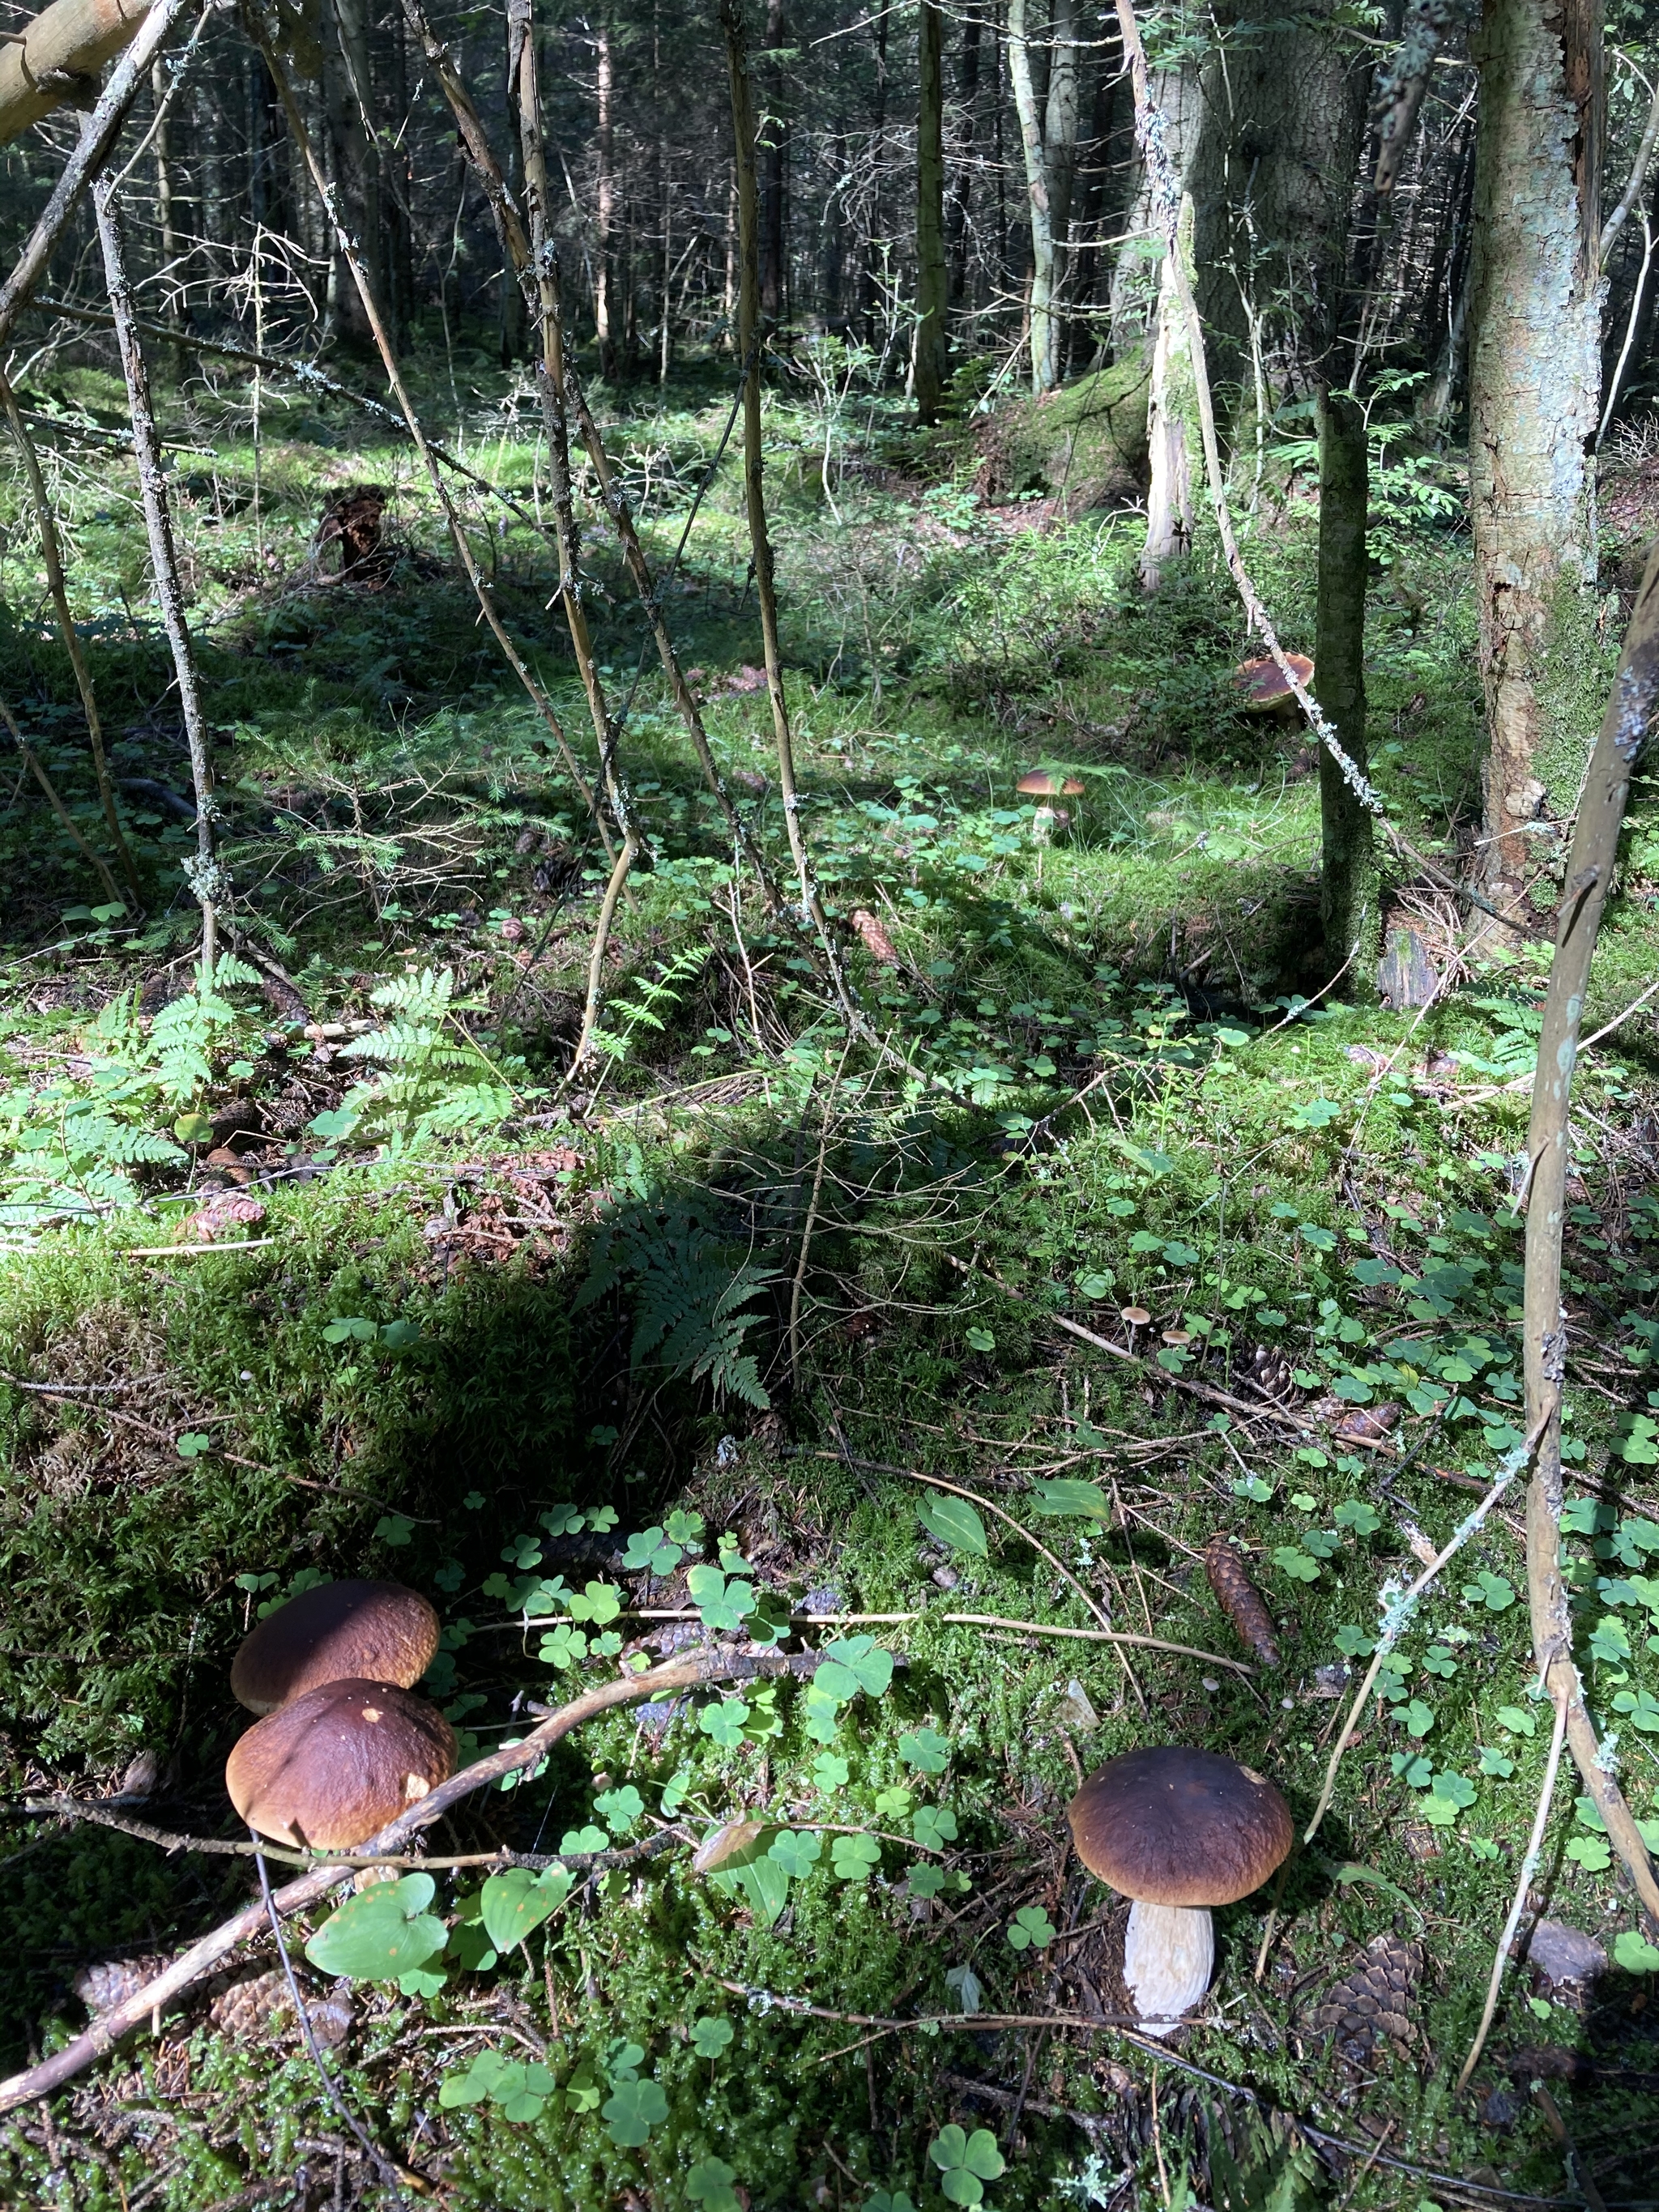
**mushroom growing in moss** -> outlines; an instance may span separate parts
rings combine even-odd
[[[244,1640],[231,1666],[231,1689],[238,1702],[257,1714],[269,1714],[301,1694],[334,1681],[355,1678],[410,1688],[426,1671],[438,1647],[441,1625],[433,1606],[419,1593],[392,1581],[341,1580],[307,1589],[269,1614]]]
[[[1086,786],[1076,777],[1062,777],[1043,769],[1033,769],[1020,776],[1016,787],[1021,795],[1036,798],[1042,801],[1034,812],[1032,825],[1033,842],[1040,846],[1049,842],[1055,828],[1066,828],[1070,820],[1068,811],[1052,803],[1057,797],[1082,797]]]
[[[1136,1749],[1106,1764],[1084,1784],[1068,1809],[1077,1853],[1092,1874],[1133,1900],[1126,1936],[1123,1976],[1147,2033],[1164,2035],[1200,2001],[1209,1984],[1214,1960],[1211,1907],[1234,1902],[1259,1887],[1285,1859],[1294,1838],[1290,1810],[1273,1784],[1224,1755],[1183,1747]]]
[[[396,1816],[423,1798],[453,1771],[458,1751],[453,1730],[437,1708],[392,1684],[346,1679],[311,1689],[255,1723],[234,1746],[226,1766],[226,1787],[240,1816],[256,1832],[295,1847],[347,1851],[371,1838]]]

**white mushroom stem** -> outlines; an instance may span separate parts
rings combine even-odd
[[[1204,1996],[1212,1974],[1214,1951],[1212,1915],[1208,1909],[1161,1905],[1137,1900],[1133,1904],[1127,1930],[1122,1974],[1147,2034],[1166,2035]]]

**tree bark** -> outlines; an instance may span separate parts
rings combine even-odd
[[[1067,350],[1066,304],[1071,295],[1072,257],[1070,248],[1071,215],[1076,171],[1080,112],[1078,21],[1075,0],[1051,0],[1050,55],[1043,127],[1043,152],[1049,195],[1049,217],[1054,264],[1049,322],[1055,384],[1064,376]]]
[[[1599,0],[1489,0],[1472,49],[1480,71],[1469,337],[1469,454],[1475,575],[1489,736],[1485,778],[1485,839],[1480,872],[1493,902],[1509,911],[1562,853],[1565,824],[1576,805],[1589,748],[1592,709],[1577,696],[1579,680],[1594,668],[1592,590],[1595,571],[1586,453],[1599,417],[1601,280],[1598,264],[1601,21]]]
[[[787,32],[783,0],[768,0],[764,39],[770,58],[766,68],[766,108],[760,120],[757,143],[759,198],[759,275],[761,313],[767,330],[777,329],[787,315],[787,130],[783,112],[784,95],[783,70],[775,57],[787,43]]]
[[[981,27],[978,16],[969,14],[963,21],[961,64],[958,81],[960,117],[955,148],[956,172],[947,216],[950,273],[949,302],[959,309],[966,304],[969,222],[972,201],[972,162],[976,126],[975,110],[979,90]]]
[[[1320,396],[1318,425],[1320,486],[1315,693],[1346,751],[1363,774],[1368,766],[1364,663],[1367,575],[1366,532],[1369,489],[1366,422],[1363,408],[1350,392],[1326,390]],[[1370,983],[1378,936],[1377,878],[1371,818],[1328,750],[1320,749],[1322,870],[1321,904],[1327,953],[1335,968],[1352,959],[1354,978],[1364,990]]]
[[[918,323],[915,339],[914,387],[919,422],[929,426],[938,419],[949,374],[947,313],[949,276],[945,250],[943,118],[942,16],[935,0],[921,0],[919,25],[919,103],[916,232]]]
[[[1190,550],[1194,532],[1190,440],[1194,422],[1195,401],[1188,331],[1171,255],[1166,252],[1162,264],[1149,369],[1147,423],[1149,467],[1146,535],[1139,563],[1142,585],[1148,592],[1158,588],[1167,562]],[[1189,279],[1193,218],[1190,198],[1182,195],[1176,249],[1187,263]]]
[[[1338,0],[1310,0],[1303,10],[1270,24],[1242,21],[1237,3],[1223,14],[1224,45],[1204,75],[1206,120],[1187,179],[1195,203],[1194,252],[1199,305],[1212,337],[1210,369],[1216,384],[1237,379],[1249,394],[1235,422],[1236,435],[1264,411],[1269,416],[1286,401],[1316,397],[1343,285],[1347,228],[1364,121],[1363,67],[1352,50]]]
[[[148,14],[149,0],[57,0],[25,27],[17,42],[0,46],[0,144],[13,140],[66,101],[82,105],[88,92],[95,89],[99,70],[131,43]]]
[[[617,206],[617,184],[614,163],[614,52],[610,25],[602,20],[595,33],[597,109],[595,145],[597,169],[595,199],[596,240],[594,292],[596,332],[601,378],[614,380],[617,367],[614,252]]]
[[[1030,306],[1030,344],[1032,388],[1039,395],[1053,389],[1059,381],[1054,321],[1055,252],[1050,188],[1027,31],[1027,0],[1009,0],[1007,37],[1008,64],[1020,134],[1029,204],[1032,257]]]

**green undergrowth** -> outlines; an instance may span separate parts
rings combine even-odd
[[[1103,2027],[1039,2040],[987,2018],[1118,2010],[1113,1902],[1067,1855],[1063,1809],[1080,1769],[1152,1741],[1203,1742],[1271,1775],[1304,1826],[1386,1610],[1513,1457],[1522,1425],[1515,1206],[1546,960],[1534,948],[1471,952],[1426,1012],[1331,994],[1317,938],[1317,777],[1297,736],[1233,710],[1226,676],[1244,641],[1203,550],[1151,604],[1134,597],[1133,520],[1104,509],[1022,515],[949,439],[919,444],[888,410],[815,412],[798,389],[769,412],[804,815],[869,1030],[850,1036],[789,918],[768,918],[647,666],[623,744],[656,866],[633,884],[601,998],[598,1058],[566,1083],[604,863],[541,726],[487,657],[413,479],[309,396],[259,459],[206,400],[171,426],[212,447],[185,532],[197,585],[237,887],[234,959],[204,995],[178,851],[191,832],[152,787],[123,789],[146,909],[130,917],[78,873],[41,814],[7,820],[18,897],[0,1081],[0,2028],[9,2068],[83,2024],[87,1966],[166,1951],[213,1926],[250,1894],[246,1863],[32,1817],[27,1796],[119,1790],[152,1753],[147,1796],[115,1809],[196,1839],[234,1833],[222,1763],[241,1724],[226,1671],[259,1611],[320,1577],[388,1573],[433,1598],[447,1626],[428,1683],[468,1758],[521,1738],[544,1706],[690,1642],[818,1649],[811,1681],[719,1684],[590,1723],[439,1832],[441,1851],[500,1846],[564,1860],[538,1877],[411,1872],[295,1929],[313,1990],[349,1980],[353,2023],[331,2063],[377,2138],[448,2203],[480,2207],[1465,2202],[1453,2185],[1559,2197],[1562,2160],[1530,2086],[1543,2078],[1609,2203],[1641,2201],[1655,2124],[1651,1954],[1593,1814],[1564,1780],[1535,1886],[1549,1912],[1595,1935],[1610,1963],[1593,1991],[1507,1979],[1488,2056],[1454,2089],[1518,1871],[1549,1742],[1531,1677],[1518,1498],[1503,1499],[1409,1617],[1313,1846],[1218,1921],[1218,1976],[1164,2062]],[[1585,1057],[1577,1078],[1565,1275],[1569,1366],[1565,1559],[1583,1670],[1638,1819],[1659,1838],[1659,1199],[1651,1170],[1656,1068],[1639,1014]],[[198,2212],[301,2170],[333,2188],[337,2124],[292,2035],[216,2029],[199,2002],[54,2105],[55,2132],[0,2130],[0,2194],[43,2202],[61,2160],[78,2203]],[[1392,520],[1379,549],[1371,749],[1379,780],[1413,837],[1446,858],[1477,814],[1479,693],[1456,541],[1435,515]],[[669,604],[716,749],[779,872],[787,876],[730,455],[702,508]],[[183,773],[128,520],[65,475],[120,774],[175,789]],[[659,553],[671,550],[725,420],[710,385],[615,434]],[[382,593],[293,582],[322,494],[368,478],[398,483],[404,566]],[[80,812],[95,820],[70,689],[8,548],[3,580],[12,696]],[[1592,981],[1590,1027],[1621,1011],[1651,973],[1651,806],[1644,794]],[[1360,2050],[1319,2008],[1379,1937],[1421,1947],[1407,2036]],[[580,750],[580,689],[544,605],[553,572],[534,534],[514,524],[494,553],[520,623]],[[1249,555],[1290,642],[1312,622],[1306,501],[1296,489]],[[470,461],[533,495],[534,425],[503,404],[447,428]],[[1277,1624],[1282,1664],[1259,1673],[1200,1556],[1218,1533]],[[641,634],[597,535],[602,653],[625,696]],[[1052,826],[1014,789],[1038,762],[1085,786]],[[1426,887],[1395,876],[1395,915],[1451,951]],[[1108,1646],[1021,1628],[1116,1629],[1153,1641]],[[724,1862],[698,1872],[691,1851],[724,1832]]]

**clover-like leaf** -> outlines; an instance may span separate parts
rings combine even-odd
[[[623,2148],[641,2146],[668,2116],[668,2098],[659,2085],[653,2080],[622,2080],[600,2110],[612,2142]]]
[[[846,1834],[834,1837],[831,1850],[831,1869],[841,1881],[850,1882],[866,1881],[879,1863],[880,1849],[875,1838],[865,1834]]]
[[[921,1772],[932,1774],[943,1771],[949,1762],[951,1748],[948,1740],[929,1727],[923,1727],[901,1734],[897,1742],[898,1754],[907,1764]]]
[[[821,1859],[823,1846],[821,1836],[815,1832],[784,1830],[773,1838],[768,1855],[779,1864],[792,1879],[803,1879]]]
[[[1054,1940],[1058,1932],[1042,1906],[1028,1905],[1018,1909],[1006,1930],[1006,1939],[1010,1948],[1018,1953],[1029,1948],[1044,1949]]]
[[[689,2198],[704,2207],[704,2212],[741,2212],[741,2201],[732,2186],[736,2179],[736,2170],[718,2157],[712,2156],[694,2163],[686,2173],[685,2188]]]
[[[722,2015],[703,2015],[691,2024],[690,2039],[692,2049],[698,2057],[712,2061],[720,2057],[733,2041],[735,2032],[729,2019]]]
[[[915,1842],[924,1849],[939,1850],[957,1838],[958,1831],[955,1815],[949,1807],[922,1807],[918,1808],[912,1818],[911,1831]]]
[[[813,1687],[842,1704],[860,1692],[876,1698],[884,1694],[891,1681],[894,1667],[893,1655],[866,1634],[824,1644],[820,1663],[813,1677]]]
[[[732,1748],[743,1740],[744,1724],[750,1716],[750,1706],[740,1698],[718,1698],[699,1710],[698,1728],[724,1750]]]

